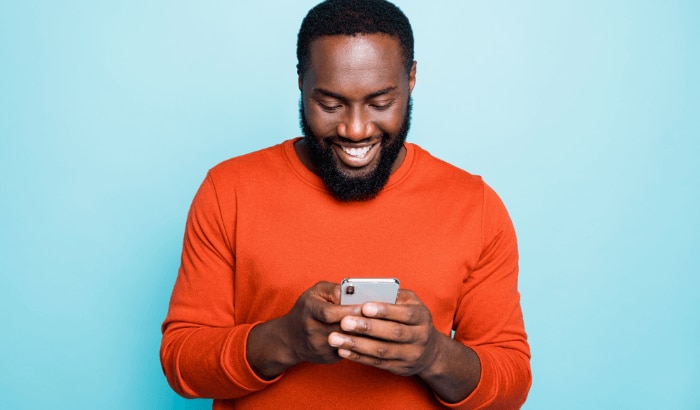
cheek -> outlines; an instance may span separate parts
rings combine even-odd
[[[392,115],[384,117],[380,120],[377,120],[376,124],[382,129],[382,131],[393,136],[398,133],[401,129],[404,121],[405,116],[405,112],[398,112],[396,113],[392,113]]]
[[[330,134],[334,134],[337,127],[337,120],[323,112],[312,108],[313,109],[306,109],[305,112],[306,122],[313,132],[315,134],[321,136],[327,136]]]

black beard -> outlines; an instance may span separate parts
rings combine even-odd
[[[337,165],[329,143],[322,144],[319,137],[314,134],[307,121],[304,113],[303,102],[300,100],[300,123],[305,141],[309,149],[312,159],[318,170],[319,174],[327,188],[336,199],[346,202],[355,201],[364,201],[372,199],[381,191],[388,181],[394,164],[406,140],[410,126],[412,106],[412,100],[409,99],[406,109],[404,120],[400,129],[392,141],[392,136],[384,133],[381,138],[381,149],[379,161],[376,168],[368,175],[357,177],[349,177],[341,172]],[[322,139],[328,141],[338,136],[330,136]]]

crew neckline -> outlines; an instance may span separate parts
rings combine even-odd
[[[303,137],[296,137],[291,139],[284,141],[283,146],[284,152],[288,163],[297,176],[306,183],[319,190],[326,192],[328,191],[322,179],[311,171],[302,163],[293,145]],[[415,145],[410,143],[404,143],[406,154],[402,163],[397,170],[391,174],[387,183],[380,193],[391,189],[402,181],[411,170],[415,159]]]

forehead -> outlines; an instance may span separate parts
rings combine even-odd
[[[309,67],[304,79],[312,82],[319,87],[327,88],[332,85],[336,87],[347,87],[378,86],[379,82],[387,86],[396,86],[400,80],[407,78],[403,62],[399,40],[395,37],[384,34],[365,34],[352,36],[345,35],[325,36],[314,40],[310,46]]]

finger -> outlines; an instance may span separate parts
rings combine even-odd
[[[413,291],[406,289],[400,289],[397,296],[396,304],[420,304],[422,303],[415,293]]]
[[[316,284],[305,292],[307,296],[304,305],[306,306],[305,311],[310,313],[311,318],[322,323],[329,324],[334,324],[339,322],[344,316],[352,314],[359,314],[361,308],[357,306],[339,306],[340,294],[340,284],[322,281]]]
[[[369,318],[384,319],[408,325],[421,325],[431,321],[431,317],[427,307],[420,303],[400,304],[389,304],[372,302],[362,305],[362,315]]]
[[[361,305],[351,305],[345,306],[337,305],[325,302],[313,304],[310,309],[312,318],[320,322],[327,324],[338,324],[344,317],[354,315],[361,315]]]
[[[420,339],[420,328],[415,326],[411,326],[396,322],[387,320],[365,318],[361,316],[346,316],[340,322],[340,328],[344,331],[352,334],[369,336],[373,338],[396,343],[413,343]]]
[[[338,357],[371,366],[390,371],[394,373],[404,373],[407,367],[405,362],[395,359],[376,357],[377,356],[364,355],[354,351],[345,349],[338,349]]]
[[[336,304],[340,304],[340,284],[323,281],[319,282],[310,289],[313,294],[319,297],[328,302]]]
[[[332,333],[329,337],[329,342],[337,347],[338,356],[349,360],[390,371],[396,374],[410,374],[412,368],[411,364],[417,357],[415,353],[416,349],[405,346],[388,343],[384,343],[371,339],[345,335],[337,333]]]
[[[364,356],[386,360],[396,359],[400,357],[397,353],[397,345],[372,339],[359,336],[348,335],[340,332],[331,332],[328,337],[328,342],[330,346],[355,354],[356,360],[360,356]]]

